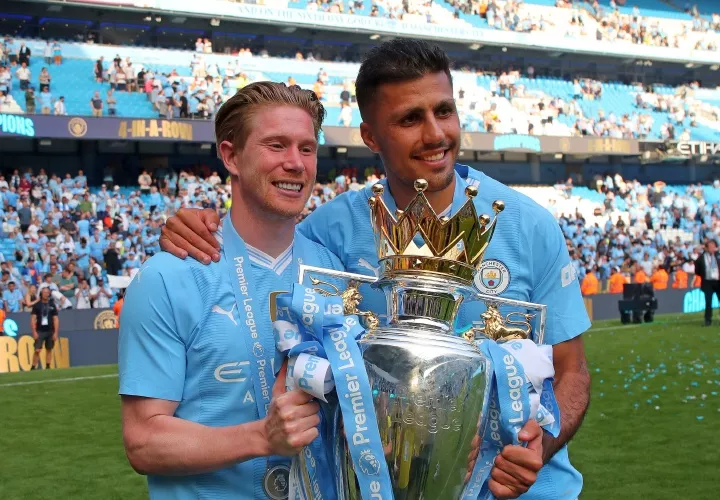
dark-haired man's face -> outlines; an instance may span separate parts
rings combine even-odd
[[[362,137],[368,147],[381,156],[389,179],[412,187],[415,180],[421,177],[429,182],[428,191],[440,191],[451,185],[454,177],[454,166],[459,149],[461,130],[450,81],[444,71],[427,75],[412,81],[385,84],[378,87],[374,100],[369,106],[368,121],[361,124]]]

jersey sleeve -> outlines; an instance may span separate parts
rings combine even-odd
[[[298,229],[305,237],[321,245],[344,262],[345,249],[352,245],[353,232],[351,226],[353,218],[351,206],[357,196],[362,196],[361,192],[348,192],[319,207],[303,221],[299,224]],[[371,224],[368,219],[367,224]]]
[[[186,357],[186,349],[177,325],[167,284],[162,272],[157,266],[147,265],[135,277],[127,290],[120,318],[119,348],[119,394],[146,397],[179,402],[182,398],[185,377]]]
[[[547,318],[544,341],[548,344],[557,344],[571,339],[581,334],[591,326],[574,267],[571,262],[564,237],[558,225],[548,211],[539,215],[534,222],[534,230],[529,231],[533,236],[527,247],[533,250],[533,288],[530,300],[535,303],[547,305]]]

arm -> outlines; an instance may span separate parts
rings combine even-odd
[[[175,412],[182,400],[187,376],[186,333],[196,327],[198,309],[181,307],[185,300],[196,303],[200,300],[196,285],[185,271],[187,267],[172,258],[160,255],[153,265],[145,267],[141,280],[134,280],[128,288],[121,314],[118,353],[124,441],[127,456],[134,469],[143,474],[182,475],[201,473],[226,467],[231,464],[266,455],[294,455],[318,436],[319,406],[306,394],[299,391],[284,392],[287,367],[283,366],[276,380],[268,413],[265,419],[233,426],[211,427],[175,417]],[[173,301],[173,297],[184,297],[180,307]]]
[[[122,413],[123,439],[127,456],[134,470],[141,474],[185,475],[196,474],[216,470],[235,463],[270,454],[267,440],[264,437],[262,421],[226,427],[211,427],[174,417],[178,402],[130,396],[122,396]]]
[[[205,264],[209,264],[212,258],[216,263],[220,258],[219,251],[220,247],[213,233],[217,231],[220,221],[217,211],[210,209],[199,210],[195,209],[181,208],[176,214],[168,219],[161,232],[160,245],[162,249],[181,259],[185,259],[188,255]]]
[[[54,314],[53,319],[53,340],[57,341],[58,340],[59,332],[59,316]]]
[[[273,396],[267,418],[239,425],[222,427],[211,427],[174,417],[178,402],[131,396],[122,396],[123,438],[127,456],[133,468],[140,474],[189,475],[212,471],[254,458],[273,455],[292,456],[300,452],[303,447],[311,443],[319,434],[316,426],[320,424],[319,405],[311,400],[311,396],[298,390],[285,393],[287,362],[281,369],[273,389]]]
[[[33,313],[30,318],[31,333],[34,340],[35,338],[35,341],[38,337],[37,330],[37,316]]]
[[[543,438],[543,462],[547,463],[557,451],[573,437],[581,425],[588,407],[590,398],[590,375],[587,367],[582,337],[578,336],[572,339],[553,346],[553,359],[555,370],[554,392],[560,409],[561,419],[561,428],[559,436],[554,438],[546,432]]]

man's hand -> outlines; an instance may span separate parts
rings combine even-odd
[[[55,343],[56,341],[57,343],[58,339],[59,336],[57,332],[55,333],[54,333],[52,338]]]
[[[479,454],[482,441],[480,435],[476,434],[471,444],[471,450],[469,454],[468,453],[467,472],[463,483],[467,484],[470,480]]]
[[[220,221],[218,214],[215,210],[207,208],[203,210],[182,208],[173,216],[168,219],[162,230],[159,242],[162,249],[183,260],[189,255],[203,264],[209,264],[212,260],[216,262],[220,261],[220,247],[217,240],[213,234],[218,228]]]
[[[32,334],[33,339],[36,340],[38,339],[38,333],[35,331],[33,331]]]
[[[309,445],[319,434],[317,427],[320,422],[318,403],[312,401],[312,396],[299,390],[289,392],[285,390],[286,383],[287,361],[285,361],[278,375],[273,388],[269,412],[265,420],[265,430],[270,450],[270,455],[292,456],[298,454],[304,446]]]
[[[542,442],[543,432],[536,420],[530,420],[521,430],[518,437],[522,441],[527,442],[527,447],[516,445],[507,445],[496,458],[491,473],[489,488],[492,493],[498,500],[516,498],[528,491],[537,479],[537,475],[543,465],[543,447]]]

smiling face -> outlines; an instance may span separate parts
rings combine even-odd
[[[415,80],[382,84],[378,87],[368,113],[367,121],[361,124],[361,132],[367,146],[382,157],[389,180],[411,187],[416,179],[422,178],[428,180],[428,192],[441,191],[451,185],[454,177],[454,166],[459,150],[461,130],[450,79],[444,72],[427,74]]]
[[[248,210],[268,218],[277,219],[293,218],[302,212],[314,186],[317,168],[317,142],[312,118],[308,112],[298,107],[289,105],[271,105],[253,109],[248,129],[249,133],[241,149],[235,149],[230,141],[224,141],[220,146],[223,160],[232,177],[233,201],[237,200]]]

